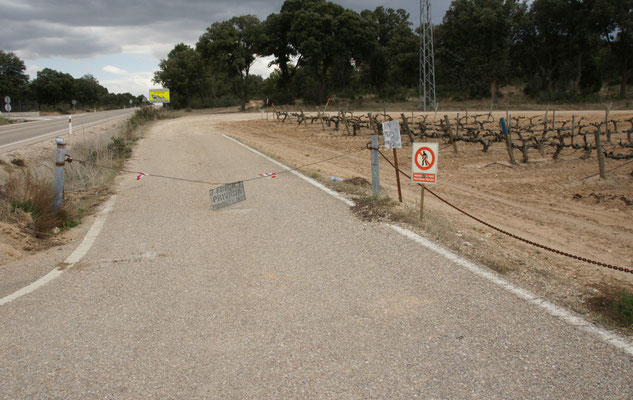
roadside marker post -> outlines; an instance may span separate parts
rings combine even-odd
[[[55,139],[57,148],[56,155],[55,169],[54,174],[54,188],[53,211],[55,211],[61,208],[63,203],[63,195],[64,173],[66,146],[63,138],[58,137]]]
[[[69,121],[68,119],[69,125],[69,134],[72,135],[72,116],[69,116]]]

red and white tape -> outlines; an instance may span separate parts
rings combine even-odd
[[[149,175],[149,174],[141,172],[138,172],[139,175],[137,175],[136,180],[140,180],[144,177]]]
[[[267,173],[257,174],[261,177],[266,177],[271,178],[271,179],[276,177],[276,172],[270,172],[272,173]]]

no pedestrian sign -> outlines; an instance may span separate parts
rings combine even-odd
[[[411,176],[414,183],[432,184],[437,184],[437,172],[439,147],[438,143],[413,143],[412,150],[412,172]]]

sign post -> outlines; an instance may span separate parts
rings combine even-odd
[[[4,109],[9,113],[8,116],[10,119],[10,113],[12,109],[11,104],[10,106],[11,100],[12,99],[8,96],[5,96],[4,99],[5,104]]]
[[[412,150],[412,171],[411,178],[412,182],[421,184],[420,215],[419,219],[423,220],[424,193],[426,184],[437,184],[437,174],[439,147],[438,143],[413,143]]]
[[[392,121],[383,122],[382,125],[384,141],[386,149],[393,149],[394,162],[396,173],[396,177],[398,192],[399,200],[402,204],[402,196],[397,155],[397,149],[402,147],[400,129],[399,122],[396,120],[390,120]]]

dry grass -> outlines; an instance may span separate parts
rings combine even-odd
[[[55,227],[63,226],[69,219],[69,212],[62,208],[53,212],[52,206],[54,195],[52,182],[34,176],[29,170],[11,174],[5,187],[5,195],[12,213],[15,213],[17,209],[29,214],[33,222],[27,226],[35,236],[40,238],[49,236]]]

